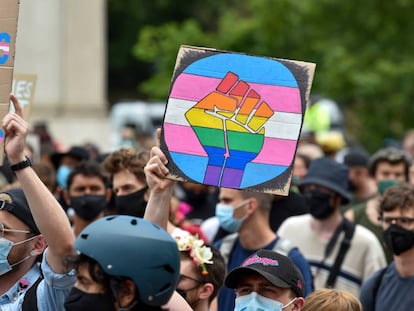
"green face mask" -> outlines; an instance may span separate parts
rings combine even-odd
[[[382,180],[377,182],[378,191],[381,195],[385,193],[385,192],[389,187],[394,186],[399,184],[399,182],[395,180]]]

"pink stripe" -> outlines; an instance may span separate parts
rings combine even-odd
[[[169,151],[174,152],[186,153],[192,155],[207,156],[206,152],[205,152],[191,127],[176,125],[168,123],[164,123],[164,128],[165,140]],[[296,150],[296,141],[292,140],[286,140],[274,138],[267,138],[266,136],[264,143],[263,148],[259,155],[253,162],[256,163],[270,164],[283,165],[287,166],[291,164]]]
[[[274,111],[297,113],[301,113],[301,101],[299,89],[290,87],[276,86],[252,83],[248,83],[252,89],[256,91],[261,97]],[[197,102],[209,94],[210,92],[215,91],[216,88],[222,80],[220,79],[194,75],[188,74],[181,74],[175,81],[172,89],[170,95],[173,98],[189,100]]]
[[[297,142],[294,140],[286,140],[275,138],[267,138],[266,136],[263,147],[258,157],[253,160],[254,163],[274,164],[287,166],[291,164],[295,154]]]
[[[164,123],[164,128],[165,140],[169,151],[173,152],[177,152],[186,153],[194,155],[207,156],[205,150],[203,149],[192,128],[186,126],[176,125],[168,123]]]

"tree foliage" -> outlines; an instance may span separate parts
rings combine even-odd
[[[380,147],[384,137],[400,138],[404,131],[412,126],[411,121],[414,110],[412,106],[414,74],[414,41],[411,33],[414,23],[411,13],[414,9],[414,2],[407,0],[381,1],[375,0],[355,1],[318,0],[270,0],[220,1],[218,6],[214,0],[186,2],[157,0],[152,2],[134,1],[141,3],[152,3],[154,12],[146,12],[157,19],[157,23],[148,23],[148,16],[142,18],[133,47],[130,51],[139,61],[151,64],[151,74],[140,83],[139,89],[150,98],[165,100],[168,96],[170,81],[178,49],[181,44],[210,47],[259,55],[316,62],[317,66],[312,92],[322,94],[339,102],[346,115],[347,129],[349,135],[372,151]],[[117,3],[125,2],[112,0]]]

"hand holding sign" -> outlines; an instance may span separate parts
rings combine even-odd
[[[207,154],[209,159],[204,182],[211,185],[234,188],[239,188],[246,164],[252,161],[262,149],[265,131],[264,125],[274,113],[267,103],[261,100],[260,95],[245,82],[239,80],[236,74],[228,72],[214,91],[202,99],[186,113],[186,117]]]

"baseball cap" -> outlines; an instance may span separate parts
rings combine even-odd
[[[289,288],[295,292],[298,297],[303,297],[303,291],[304,283],[301,273],[291,260],[291,259],[281,254],[274,251],[262,249],[253,254],[244,261],[240,267],[234,269],[226,276],[225,285],[230,288],[236,288],[240,280],[248,273],[252,271],[259,274],[276,287],[285,288]]]
[[[23,191],[20,187],[16,189],[12,189],[2,192],[3,193],[8,194],[11,198],[11,202],[7,202],[0,198],[0,210],[5,210],[12,214],[24,223],[36,234],[41,234],[34,220],[25,196]]]

